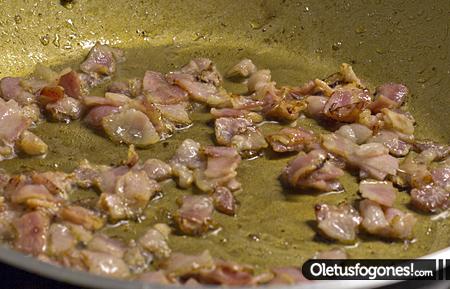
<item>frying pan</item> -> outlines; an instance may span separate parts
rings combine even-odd
[[[407,105],[417,121],[416,135],[442,142],[450,143],[450,123],[448,118],[450,81],[450,7],[447,1],[389,1],[253,1],[190,1],[77,0],[60,2],[54,0],[14,1],[0,1],[0,77],[30,74],[37,62],[56,67],[74,66],[97,40],[125,49],[130,65],[120,71],[118,77],[141,74],[147,69],[166,71],[182,65],[195,56],[205,56],[214,60],[222,71],[243,57],[250,57],[261,67],[267,67],[273,71],[274,79],[281,84],[300,84],[311,78],[332,74],[341,62],[351,63],[359,76],[373,86],[390,81],[406,83],[411,92]],[[313,250],[329,248],[330,244],[315,242],[309,219],[313,220],[312,205],[320,196],[284,195],[275,179],[288,160],[274,158],[269,165],[261,159],[246,162],[239,174],[246,189],[245,194],[238,196],[241,206],[238,216],[232,220],[224,218],[218,220],[224,225],[224,235],[228,237],[228,243],[221,239],[175,240],[176,249],[186,252],[194,252],[205,246],[211,247],[213,255],[243,261],[260,266],[266,263],[273,265],[301,264]],[[4,162],[0,165],[10,171],[18,171],[24,168],[47,169],[57,163],[61,169],[70,170],[78,160],[85,158],[98,163],[117,162],[127,154],[125,146],[116,146],[101,137],[90,134],[77,123],[62,128],[53,124],[46,124],[36,130],[53,149],[46,159],[27,159]],[[450,222],[446,219],[431,221],[429,216],[419,216],[418,240],[406,250],[404,244],[365,240],[355,249],[348,248],[352,257],[384,257],[415,258],[434,253],[431,257],[449,258]],[[67,269],[53,267],[5,248],[0,248],[0,260],[17,267],[51,278],[83,286],[101,288],[164,288],[161,286],[111,280]],[[166,160],[181,140],[193,136],[200,142],[212,142],[205,126],[197,125],[170,138],[168,147],[157,144],[146,150],[139,151],[142,157],[156,156]],[[362,282],[349,283],[333,282],[334,287],[345,288],[378,286],[386,283]],[[335,202],[356,192],[349,181],[346,194],[327,196],[327,201]],[[171,204],[179,192],[169,187],[161,205]],[[398,206],[406,206],[409,197],[404,193]],[[100,146],[105,153],[91,153]],[[239,90],[238,86],[229,83],[227,88]],[[317,288],[326,284],[316,283],[307,286]],[[112,234],[123,235],[122,231],[112,231]],[[136,231],[149,224],[144,222]],[[256,234],[258,238],[247,238]],[[249,228],[257,228],[255,233]]]

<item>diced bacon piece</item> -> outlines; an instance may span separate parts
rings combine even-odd
[[[396,196],[397,191],[390,182],[371,181],[363,180],[359,185],[359,190],[363,198],[366,198],[376,202],[381,205],[388,207],[392,207],[394,203]]]
[[[17,232],[16,238],[14,242],[14,247],[19,250],[25,253],[35,255],[35,256],[45,252],[47,245],[48,232],[50,223],[50,220],[48,216],[38,211],[32,211],[34,212],[27,213],[23,215],[19,218],[13,221],[13,225]]]
[[[181,206],[177,212],[176,216],[176,220],[179,228],[183,233],[190,235],[200,235],[208,231],[210,227],[212,220],[212,214],[214,209],[212,200],[210,197],[202,196],[184,196],[181,200]]]
[[[357,229],[361,222],[361,218],[356,210],[350,205],[345,203],[338,206],[333,205],[321,204],[316,205],[315,208],[316,218],[318,223],[318,227],[320,231],[325,237],[345,243],[351,243],[355,242]]]

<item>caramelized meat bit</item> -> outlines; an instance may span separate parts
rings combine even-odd
[[[69,207],[64,207],[60,210],[59,215],[61,219],[79,225],[81,225],[88,230],[96,230],[102,228],[104,225],[104,220],[95,213],[94,212],[83,207],[77,206],[67,206]]]
[[[342,186],[338,180],[338,178],[344,175],[343,171],[332,163],[328,161],[326,152],[322,150],[313,150],[307,154],[300,152],[295,159],[291,161],[283,171],[281,177],[283,183],[294,188],[303,189],[311,189],[324,192],[337,191],[342,190]]]
[[[442,211],[448,208],[450,204],[450,192],[442,187],[438,185],[434,184],[429,184],[416,188],[412,189],[410,193],[411,195],[411,202],[413,206],[421,211],[430,213],[434,213]]]
[[[266,137],[267,141],[275,152],[283,152],[302,151],[310,147],[313,143],[318,142],[312,131],[307,130],[300,127],[296,128],[283,128],[278,132],[271,134]]]
[[[344,122],[354,122],[358,119],[359,115],[370,103],[371,99],[366,90],[357,89],[353,88],[354,89],[340,89],[335,91],[331,96],[327,102],[324,108],[324,114],[328,117],[337,121]]]
[[[215,122],[215,134],[218,145],[232,146],[236,148],[239,152],[245,156],[252,156],[256,154],[261,150],[267,147],[268,145],[261,132],[248,119],[242,118],[218,118]]]
[[[81,86],[81,82],[78,73],[72,70],[71,71],[61,76],[59,80],[58,85],[64,88],[64,93],[68,96],[73,98],[78,99],[81,97],[82,90]]]
[[[237,204],[236,205],[236,200],[233,194],[228,188],[224,187],[217,187],[212,195],[214,206],[216,210],[220,212],[231,216],[235,215]]]

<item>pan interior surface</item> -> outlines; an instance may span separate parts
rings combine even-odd
[[[322,78],[336,71],[340,62],[351,62],[356,73],[372,87],[387,81],[404,82],[412,92],[407,104],[417,121],[417,137],[450,142],[450,124],[447,111],[450,106],[450,98],[446,93],[450,88],[448,22],[449,11],[444,10],[444,1],[432,1],[430,10],[423,11],[421,1],[411,1],[398,7],[388,7],[377,0],[364,5],[357,1],[334,2],[330,1],[227,1],[223,3],[215,1],[114,1],[113,7],[106,1],[79,0],[67,9],[57,1],[6,1],[1,3],[0,30],[4,43],[0,57],[0,76],[32,74],[35,64],[41,62],[55,68],[76,67],[91,45],[99,40],[124,49],[128,60],[120,66],[115,80],[142,77],[146,69],[167,72],[181,66],[191,59],[200,56],[212,59],[222,73],[242,58],[252,58],[258,67],[270,69],[277,84],[297,85],[315,77]],[[267,154],[261,158],[245,161],[239,166],[238,175],[244,189],[236,196],[240,204],[236,218],[215,213],[214,218],[220,229],[204,237],[193,237],[173,235],[169,238],[171,249],[185,253],[198,253],[207,248],[214,257],[253,265],[259,272],[271,267],[300,265],[316,252],[339,246],[316,237],[313,205],[319,202],[338,203],[344,200],[351,202],[358,198],[356,178],[347,174],[343,179],[345,193],[322,195],[292,193],[281,187],[278,178],[282,169],[293,156],[283,157]],[[66,125],[45,122],[33,130],[49,145],[50,151],[45,159],[25,158],[3,161],[0,166],[10,172],[57,170],[71,171],[84,159],[100,164],[116,164],[126,158],[126,145],[116,145],[77,122]],[[350,258],[416,258],[449,246],[450,242],[450,219],[431,220],[430,216],[416,213],[418,220],[414,241],[409,243],[383,241],[363,235],[356,246],[347,247]],[[136,238],[150,225],[168,220],[177,207],[176,199],[189,191],[178,189],[173,182],[164,183],[162,198],[150,203],[141,222],[128,222],[104,228],[104,233],[126,240]],[[195,126],[177,133],[165,141],[137,151],[142,159],[153,157],[168,160],[184,139],[191,138],[203,144],[213,144],[213,131],[207,114],[195,113]],[[95,192],[80,190],[70,197],[95,203],[97,196]],[[408,210],[409,194],[400,191],[395,207]],[[322,130],[313,120],[301,119],[298,124],[317,131]],[[244,85],[227,82],[224,87],[234,92],[244,92]],[[261,127],[264,133],[279,129],[280,125],[272,123]]]

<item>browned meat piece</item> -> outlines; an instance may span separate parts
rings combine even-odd
[[[253,156],[263,149],[267,147],[268,145],[259,129],[254,126],[252,122],[244,118],[218,118],[215,122],[215,132],[216,140],[219,145],[233,146],[241,153],[245,156]]]
[[[347,138],[351,140],[355,143],[358,144],[362,144],[366,142],[372,135],[372,131],[370,129],[363,125],[355,123],[351,124],[349,124],[341,126],[335,133],[339,135]]]
[[[200,81],[205,83],[212,84],[215,86],[219,86],[222,82],[222,77],[220,73],[217,69],[215,65],[210,59],[204,58],[195,58],[183,67],[181,68],[180,72],[194,76],[197,81]]]
[[[32,211],[34,212],[27,213],[23,215],[19,218],[13,221],[13,225],[17,233],[14,243],[14,247],[19,250],[25,253],[34,255],[38,255],[44,252],[46,248],[47,243],[48,233],[50,222],[49,217],[43,213],[38,211]]]
[[[355,122],[358,118],[361,111],[367,107],[371,100],[370,96],[366,90],[356,89],[337,89],[331,96],[327,102],[324,108],[324,114],[328,117],[337,121],[344,122]]]
[[[45,107],[47,105],[51,103],[54,103],[64,98],[64,88],[60,86],[44,86],[41,91],[40,89],[39,95],[37,99],[40,105]]]
[[[411,202],[414,207],[422,211],[430,213],[434,213],[442,211],[448,208],[450,204],[450,192],[442,187],[433,183],[431,184],[424,185],[420,187],[412,189],[410,193],[411,195]]]
[[[363,198],[366,198],[386,207],[392,207],[395,201],[397,190],[393,186],[391,182],[381,181],[375,181],[363,180],[359,185],[359,190]]]
[[[408,94],[408,89],[405,85],[396,83],[387,83],[377,87],[376,96],[374,101],[369,107],[372,111],[376,113],[380,112],[384,108],[392,109],[399,108],[403,104]]]
[[[266,94],[264,98],[264,104],[262,112],[266,118],[282,122],[291,122],[297,120],[299,117],[301,112],[306,109],[307,105],[304,101],[289,98],[289,91],[285,89],[281,89],[273,92],[269,90]]]
[[[68,122],[71,120],[75,120],[80,118],[83,110],[83,107],[80,101],[74,98],[65,96],[55,102],[47,104],[45,108],[48,113],[49,113],[51,118],[58,121]]]
[[[59,80],[58,85],[64,88],[64,92],[67,96],[78,99],[81,97],[81,82],[77,72],[76,72],[72,70],[71,71],[61,76]]]
[[[348,257],[348,256],[345,250],[340,248],[334,248],[334,249],[318,252],[315,254],[314,258],[317,259],[347,259]]]
[[[156,192],[160,190],[160,187],[158,183],[147,176],[146,172],[142,171],[130,171],[116,178],[114,194],[103,192],[98,203],[99,207],[106,211],[111,219],[116,220],[138,217],[147,205],[150,199]]]
[[[161,110],[159,110],[157,105],[152,103],[148,102],[146,98],[145,99],[141,99],[137,102],[132,103],[132,106],[144,113],[149,119],[155,128],[156,132],[160,134],[160,139],[166,139],[172,135],[176,128],[175,124],[174,124],[163,116]]]
[[[23,204],[31,208],[40,207],[51,208],[55,208],[57,200],[47,189],[44,185],[36,185],[28,184],[20,187],[10,196],[12,202],[16,204]]]
[[[445,164],[431,170],[432,179],[435,184],[441,187],[447,191],[450,191],[450,163],[448,159]]]
[[[291,285],[303,282],[310,282],[303,275],[300,268],[292,267],[278,267],[280,268],[275,268],[271,270],[274,274],[274,278],[270,281],[270,285],[284,284]]]
[[[91,251],[87,250],[83,250],[81,253],[81,257],[83,262],[88,269],[90,273],[107,277],[120,278],[127,278],[130,274],[129,269],[127,265],[121,258],[105,253]]]
[[[187,92],[179,87],[168,82],[162,73],[151,71],[146,71],[143,81],[143,89],[144,93],[147,97],[150,102],[159,104],[168,105],[179,104],[177,103],[185,102],[189,100]]]
[[[183,233],[190,235],[201,235],[209,230],[212,222],[212,215],[214,210],[213,203],[211,198],[206,196],[195,195],[193,196],[183,196],[180,202],[180,207],[177,212],[175,218],[179,228]]]
[[[168,242],[168,234],[170,233],[170,229],[167,225],[163,224],[158,224],[151,228],[141,237],[139,239],[138,243],[147,251],[153,254],[156,258],[161,259],[167,258],[171,255],[171,250],[168,245],[167,240]]]
[[[104,169],[105,171],[103,172],[96,166],[90,164],[87,160],[83,160],[77,168],[73,172],[73,177],[74,183],[82,188],[90,188],[96,184],[100,189],[101,185],[101,174],[107,172],[108,168]],[[114,188],[110,188],[109,186],[103,185],[112,192]],[[129,168],[123,166],[124,170]]]
[[[254,63],[249,59],[242,59],[242,60],[232,67],[230,68],[226,74],[227,79],[228,78],[237,77],[242,77],[246,78],[257,71],[257,69]]]
[[[297,128],[283,128],[278,132],[268,135],[266,138],[272,148],[276,152],[283,152],[302,151],[309,147],[313,143],[318,142],[313,132],[299,127]]]
[[[102,125],[106,133],[113,141],[121,143],[132,144],[138,147],[144,147],[157,142],[161,139],[160,138],[153,125],[145,114],[134,109],[129,109],[118,113],[110,114],[107,116],[102,118]]]
[[[316,205],[315,208],[316,218],[318,223],[318,227],[320,231],[325,237],[345,243],[351,243],[355,242],[357,229],[361,222],[361,218],[356,210],[351,205],[343,203],[338,206],[333,205],[321,204]]]
[[[23,88],[21,84],[22,80],[21,78],[5,77],[0,80],[0,97],[6,101],[13,100],[21,105],[29,104],[35,101],[35,96],[31,93],[27,91]]]
[[[61,172],[55,171],[49,171],[40,173],[34,172],[32,175],[32,179],[33,183],[37,184],[41,184],[45,186],[52,194],[59,194],[64,197],[72,190],[73,182],[72,175]]]
[[[346,63],[342,63],[340,66],[339,73],[339,77],[341,81],[352,84],[358,87],[363,87],[363,85],[362,81],[358,78],[351,65],[350,65]]]
[[[369,200],[364,200],[360,202],[360,212],[363,219],[361,225],[368,233],[380,236],[384,238],[405,240],[413,238],[413,228],[417,220],[411,213],[406,213],[394,208],[383,208],[376,202]]]
[[[342,186],[338,180],[338,178],[343,176],[344,172],[332,163],[327,161],[327,153],[322,150],[314,150],[307,154],[300,152],[296,158],[289,163],[287,167],[283,171],[281,177],[282,181],[287,185],[295,188],[306,189],[310,188],[315,190],[328,192],[331,191],[338,191],[342,190]]]
[[[97,106],[91,109],[85,117],[84,120],[86,124],[90,127],[98,130],[102,129],[102,124],[103,118],[115,113],[119,112],[119,108],[115,106],[103,105],[101,106]]]
[[[216,210],[222,213],[232,216],[235,214],[237,205],[236,202],[235,198],[233,194],[228,188],[224,187],[217,187],[212,195],[213,203]]]
[[[214,269],[215,263],[208,250],[204,250],[201,254],[197,255],[187,255],[180,253],[173,253],[168,259],[163,262],[162,267],[170,278],[186,276],[193,275],[200,272],[204,270],[210,270]]]
[[[400,139],[398,134],[394,132],[386,130],[382,130],[372,137],[367,140],[368,144],[373,142],[382,144],[388,148],[390,153],[394,156],[399,157],[407,155],[410,151],[411,145]]]
[[[440,144],[432,141],[428,141],[426,140],[424,141],[415,141],[413,144],[413,149],[418,152],[420,153],[426,151],[427,151],[434,154],[435,156],[435,160],[441,160],[447,158],[450,154],[450,146],[448,145]]]
[[[57,258],[61,258],[61,256],[66,254],[74,250],[77,243],[77,241],[68,227],[62,224],[55,223],[50,226],[49,235],[48,250],[49,254]]]
[[[407,135],[412,135],[414,132],[414,120],[411,115],[407,115],[407,114],[392,110],[385,108],[381,110],[383,115],[384,125],[385,128]]]
[[[157,181],[162,181],[171,178],[172,174],[172,167],[168,164],[158,159],[147,159],[142,165],[138,166],[139,170],[141,170],[145,171],[150,179],[153,179]]]
[[[327,134],[322,136],[322,146],[330,152],[344,159],[349,165],[360,168],[361,171],[378,180],[384,180],[389,175],[395,176],[397,173],[399,160],[389,155],[389,150],[384,145],[377,143],[364,144],[359,146],[353,142],[351,140],[336,134]]]
[[[231,102],[233,109],[238,110],[245,110],[258,112],[262,110],[265,103],[263,100],[258,99],[253,95],[249,96],[237,95],[231,95]],[[226,112],[226,108],[224,108],[225,110]]]
[[[115,73],[117,64],[123,61],[124,59],[123,51],[116,48],[112,48],[106,45],[103,45],[97,42],[93,48],[90,51],[85,61],[80,65],[80,69],[84,72],[88,74],[97,74],[103,76],[110,76]]]
[[[46,154],[48,150],[48,146],[43,140],[33,133],[27,130],[21,134],[20,138],[16,144],[19,149],[25,154],[33,156],[42,155]]]
[[[115,239],[110,238],[105,235],[101,234],[96,234],[89,242],[87,245],[87,249],[93,251],[97,252],[106,253],[116,257],[121,258],[124,256],[126,249],[126,245],[120,241]]]
[[[401,164],[399,168],[399,173],[398,178],[395,179],[397,184],[404,187],[409,186],[409,187],[418,188],[431,182],[432,182],[432,177],[431,173],[428,169],[428,165],[433,161],[424,156],[429,151],[424,151],[424,152],[416,156],[412,154],[408,154],[404,160]]]
[[[77,206],[68,206],[60,209],[59,213],[59,217],[63,220],[79,225],[82,225],[85,229],[90,230],[97,230],[104,226],[104,220],[94,212],[90,210],[83,207]]]

